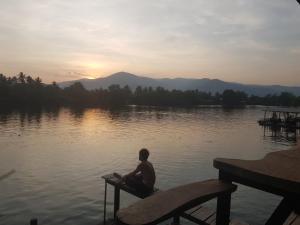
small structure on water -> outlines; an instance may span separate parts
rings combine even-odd
[[[264,110],[264,118],[260,120],[258,120],[259,125],[264,126],[274,127],[283,128],[296,129],[300,129],[300,112],[291,111],[269,110]]]

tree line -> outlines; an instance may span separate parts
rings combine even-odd
[[[209,92],[204,92],[197,90],[188,90],[184,91],[178,90],[168,90],[161,87],[154,88],[150,87],[137,87],[134,91],[127,86],[121,87],[118,85],[112,85],[105,89],[100,88],[95,90],[87,90],[80,82],[76,82],[70,86],[65,88],[61,88],[54,82],[51,84],[44,84],[39,77],[33,78],[21,72],[17,76],[9,77],[0,74],[0,106],[13,106],[17,107],[26,106],[80,106],[84,107],[91,106],[97,106],[110,107],[128,105],[132,104],[136,105],[161,106],[185,106],[208,105],[238,106],[249,105],[284,106],[300,106],[300,96],[296,96],[291,93],[283,92],[278,95],[267,95],[263,97],[252,95],[248,96],[245,92],[232,90],[226,90],[222,93],[217,93],[213,94]]]

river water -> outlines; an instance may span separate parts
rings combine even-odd
[[[116,171],[120,173],[127,173],[134,169],[138,162],[138,152],[140,148],[145,147],[149,149],[151,154],[149,159],[154,165],[157,175],[157,186],[164,190],[182,184],[217,177],[217,170],[213,168],[213,159],[217,157],[225,157],[247,159],[258,159],[263,157],[266,153],[278,150],[287,149],[296,144],[296,135],[280,133],[275,136],[271,131],[265,130],[257,124],[257,120],[263,116],[262,107],[248,107],[244,109],[225,110],[219,107],[202,107],[189,109],[161,108],[144,108],[131,106],[120,110],[86,109],[77,110],[65,108],[55,110],[19,111],[8,111],[0,113],[0,175],[12,169],[17,172],[0,182],[0,224],[28,224],[31,218],[38,218],[40,224],[47,225],[53,224],[92,225],[101,224],[103,217],[103,205],[104,183],[100,176]],[[239,218],[254,225],[262,224],[280,201],[279,197],[239,185],[238,191],[233,194],[232,203],[232,217]],[[121,208],[137,200],[125,193],[121,193]],[[112,209],[113,193],[110,187],[108,201],[108,217],[112,217]]]

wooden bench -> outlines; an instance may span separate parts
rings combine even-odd
[[[161,191],[154,195],[138,202],[128,207],[118,211],[116,221],[117,225],[154,225],[170,218],[179,216],[201,225],[216,225],[216,212],[202,205],[201,204],[213,198],[230,194],[237,189],[236,185],[225,183],[219,180],[208,180],[206,181],[198,182],[185,185],[170,189],[166,191]],[[292,212],[283,225],[300,225],[300,215],[294,212]],[[249,225],[246,223],[234,219],[230,221],[230,225]]]
[[[217,180],[207,180],[193,183],[173,188],[166,191],[161,191],[156,194],[137,202],[126,208],[120,209],[117,213],[116,223],[124,225],[153,225],[173,217],[178,217],[185,214],[184,212],[203,203],[216,197],[225,196],[230,199],[231,193],[236,190],[237,186]],[[207,225],[206,221],[201,221],[202,223]]]
[[[138,191],[131,187],[130,187],[124,183],[121,182],[120,175],[116,173],[111,173],[113,174],[108,174],[101,177],[105,180],[105,185],[104,204],[104,216],[103,218],[105,224],[106,220],[106,212],[107,192],[107,184],[109,184],[113,186],[114,188],[114,219],[116,215],[116,213],[119,209],[120,205],[120,190],[122,190],[126,192],[139,198],[143,199],[157,192],[159,189],[155,187],[153,193],[147,194],[138,192]]]

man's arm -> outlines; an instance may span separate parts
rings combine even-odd
[[[126,175],[123,176],[123,179],[127,178],[125,177],[133,176],[140,172],[141,172],[141,164],[139,164],[135,170],[131,172]]]

